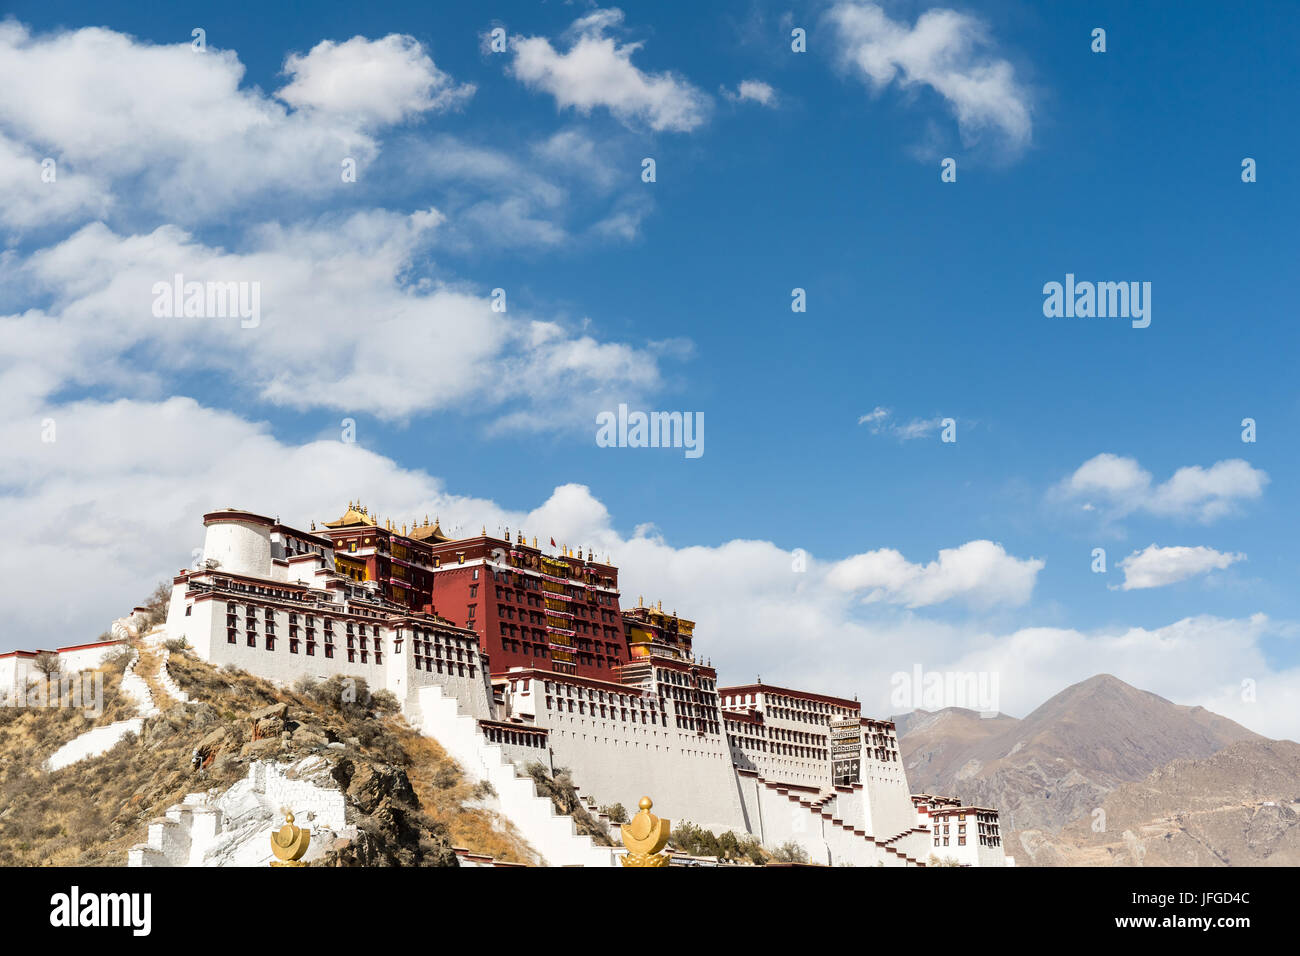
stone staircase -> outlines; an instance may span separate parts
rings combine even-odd
[[[150,717],[155,715],[159,712],[148,684],[137,672],[140,661],[139,649],[135,649],[131,659],[124,671],[120,686],[121,692],[135,700],[138,712],[141,717]]]
[[[855,828],[825,809],[825,805],[834,794],[828,793],[813,797],[802,795],[789,787],[758,777],[760,785],[806,811],[813,819],[815,826],[807,831],[793,834],[793,840],[808,849],[812,861],[819,862],[818,857],[829,851],[831,865],[845,863],[856,866],[925,866],[923,862],[888,844],[907,835],[910,831],[899,834],[886,841],[876,840],[861,829]]]
[[[579,834],[573,818],[557,812],[550,798],[538,794],[533,779],[520,775],[501,747],[486,740],[475,718],[461,713],[456,698],[442,694],[441,686],[420,687],[417,699],[405,707],[407,719],[423,733],[435,739],[462,768],[470,779],[489,782],[495,791],[498,811],[515,825],[533,848],[552,866],[610,867],[617,865],[614,848],[598,846],[588,835]]]

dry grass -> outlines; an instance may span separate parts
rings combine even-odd
[[[135,716],[134,705],[118,691],[124,658],[104,669],[105,712],[96,719],[67,708],[0,708],[0,865],[124,866],[129,847],[146,839],[148,822],[192,792],[225,788],[246,776],[250,758],[239,753],[253,734],[248,714],[272,703],[288,703],[292,727],[305,732],[279,752],[285,759],[316,750],[338,759],[398,769],[409,778],[420,805],[396,807],[419,834],[419,849],[394,845],[392,828],[367,818],[362,827],[375,837],[370,848],[391,849],[399,861],[446,862],[451,844],[511,862],[534,862],[537,856],[498,815],[473,805],[479,795],[437,743],[412,731],[381,694],[368,701],[362,683],[361,704],[342,702],[327,691],[281,688],[236,669],[217,669],[186,654],[173,652],[168,663],[172,678],[198,703],[172,706],[145,722],[138,740],[131,734],[111,750],[52,773],[44,768],[49,756],[63,744],[92,727]],[[191,763],[196,744],[219,728],[227,738],[217,758],[198,770]],[[141,673],[165,707],[168,700],[156,683],[158,652],[142,650]],[[330,740],[343,748],[325,749]]]
[[[58,747],[92,727],[134,715],[116,691],[120,676],[105,675],[106,712],[97,720],[87,720],[78,711],[50,708],[10,711],[0,716],[0,856],[0,865],[124,865],[128,847],[144,839],[147,821],[196,788],[188,766],[193,741],[204,732],[201,715],[169,712],[147,721],[139,741],[130,734],[108,752],[52,773],[45,769],[45,762]],[[225,778],[215,777],[202,786],[233,783],[243,773],[233,773]]]

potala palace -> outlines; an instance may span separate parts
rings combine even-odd
[[[165,630],[167,639],[183,639],[205,660],[285,683],[336,675],[359,677],[396,695],[409,722],[438,741],[471,775],[498,783],[493,771],[535,763],[568,769],[585,797],[634,807],[643,794],[653,794],[656,812],[713,830],[755,835],[769,848],[796,842],[816,864],[918,866],[936,857],[966,865],[1005,866],[997,810],[909,791],[893,722],[862,715],[858,701],[761,683],[720,687],[715,669],[694,654],[694,622],[644,602],[623,610],[615,566],[561,546],[548,553],[519,532],[451,539],[436,522],[402,525],[376,519],[358,503],[339,518],[304,532],[235,508],[206,514],[202,560],[175,575]],[[502,811],[531,839],[536,825],[503,800]]]

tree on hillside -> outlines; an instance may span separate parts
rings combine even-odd
[[[57,654],[50,652],[39,652],[34,660],[34,666],[48,679],[52,678],[60,672],[60,662]]]
[[[172,587],[171,583],[167,581],[161,581],[143,604],[147,611],[145,622],[145,629],[153,626],[165,622],[171,595]]]

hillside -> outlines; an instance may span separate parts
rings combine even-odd
[[[356,839],[338,842],[317,865],[456,866],[455,845],[504,861],[536,863],[536,855],[503,819],[478,804],[487,795],[469,783],[436,742],[411,730],[397,713],[392,695],[368,693],[363,680],[356,681],[353,696],[339,679],[285,690],[238,670],[217,669],[185,653],[172,653],[168,669],[177,686],[192,699],[181,705],[159,695],[158,682],[145,677],[164,705],[160,713],[145,720],[138,737],[129,734],[109,751],[55,771],[45,769],[50,753],[85,730],[131,714],[132,709],[119,692],[122,659],[105,667],[105,713],[94,721],[69,708],[2,708],[0,716],[0,865],[125,865],[128,848],[142,840],[148,823],[190,793],[225,789],[245,777],[252,760],[288,761],[314,754],[329,762],[327,775],[345,796],[347,822],[356,826]]]
[[[906,715],[900,749],[912,791],[952,794],[967,802],[1001,808],[1005,832],[1030,829],[1051,832],[1100,805],[1119,784],[1141,779],[1173,760],[1205,758],[1236,742],[1264,739],[1235,723],[1200,707],[1182,706],[1133,687],[1110,675],[1099,675],[1062,690],[1020,721],[1002,714],[986,720],[971,711],[954,709],[919,715]],[[1012,853],[1018,849],[1014,839],[1007,840]]]
[[[1031,829],[1020,834],[1025,863],[1038,865],[1195,866],[1300,866],[1300,745],[1289,741],[1250,740],[1233,744],[1209,757],[1195,760],[1177,759],[1137,782],[1120,784],[1101,804],[1101,815],[1091,813],[1065,826],[1057,835]]]

